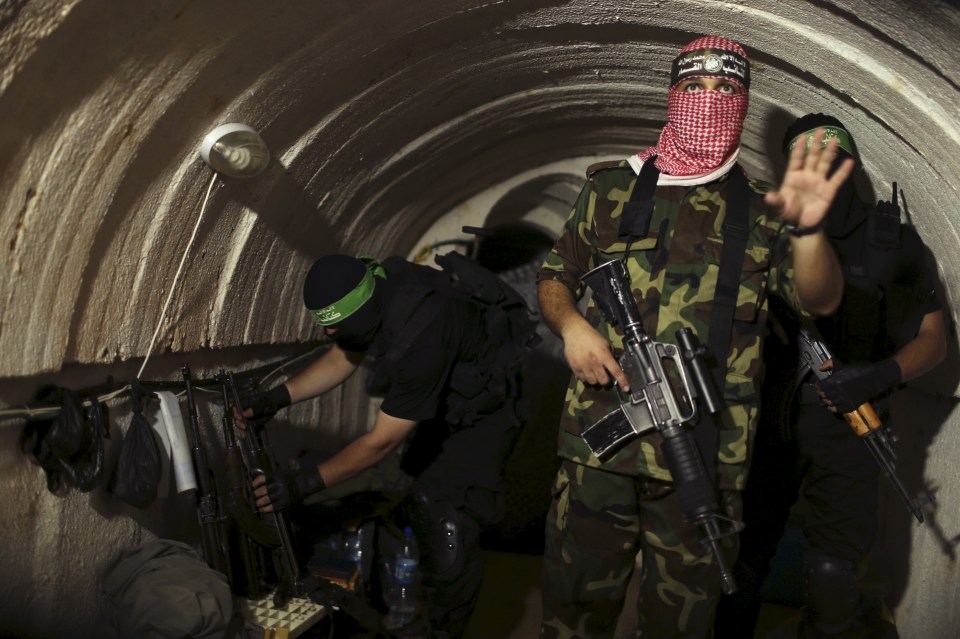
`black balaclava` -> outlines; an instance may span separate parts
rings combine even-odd
[[[382,313],[383,290],[385,282],[385,274],[378,261],[367,258],[361,259],[345,255],[326,255],[317,260],[309,270],[304,282],[303,293],[304,303],[319,325],[337,329],[332,338],[339,342],[347,341],[353,345],[368,345],[380,328]],[[342,320],[332,322],[322,322],[318,317],[318,312],[335,304],[354,292],[368,275],[372,275],[373,286],[369,298]]]
[[[865,208],[856,190],[852,172],[836,194],[827,215],[824,227],[825,233],[832,238],[844,238],[867,219]],[[783,140],[782,147],[785,155],[789,155],[794,140],[801,135],[822,127],[841,129],[846,135],[849,149],[838,146],[838,154],[831,167],[830,174],[834,172],[846,158],[852,158],[860,165],[860,157],[854,140],[848,129],[837,118],[821,113],[811,113],[798,118],[788,127]],[[830,138],[824,137],[824,143]]]

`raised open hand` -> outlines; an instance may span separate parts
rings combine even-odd
[[[828,177],[829,170],[837,154],[838,140],[832,137],[824,147],[823,142],[825,131],[821,128],[816,130],[808,149],[801,139],[791,152],[779,191],[767,193],[765,202],[776,209],[786,222],[801,229],[818,227],[823,221],[839,188],[852,172],[856,162],[851,157],[844,161],[832,175]]]

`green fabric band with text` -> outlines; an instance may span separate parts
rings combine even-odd
[[[822,142],[823,147],[827,145],[830,139],[834,138],[838,138],[838,146],[855,158],[857,157],[852,145],[849,135],[846,130],[837,127],[829,126],[818,127],[823,128],[825,132]],[[797,143],[800,138],[805,137],[805,148],[809,149],[814,135],[817,129],[812,129],[797,136],[789,145],[787,149],[788,153],[792,152]]]
[[[386,278],[386,273],[379,261],[369,256],[362,256],[358,259],[364,262],[367,270],[360,282],[357,286],[341,299],[321,309],[308,309],[314,320],[318,325],[326,327],[340,322],[349,317],[365,304],[372,297],[375,287],[375,277]]]

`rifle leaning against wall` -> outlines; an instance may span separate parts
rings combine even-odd
[[[209,466],[203,444],[193,389],[193,382],[191,372],[187,364],[182,364],[181,371],[186,392],[187,406],[192,443],[192,454],[197,480],[196,498],[201,537],[201,548],[204,560],[212,568],[224,574],[231,581],[230,552],[224,526],[227,518],[220,510],[214,477]]]
[[[896,455],[893,449],[890,437],[881,420],[869,402],[865,402],[852,412],[842,415],[853,431],[865,444],[878,464],[884,476],[890,481],[900,498],[919,523],[924,523],[924,516],[918,501],[910,496],[895,472]],[[833,366],[837,367],[838,363],[826,344],[816,333],[812,327],[805,326],[800,328],[799,339],[800,352],[804,362],[819,380],[827,379],[832,374],[833,370],[821,370],[821,366],[829,360],[833,360]]]
[[[616,259],[590,270],[580,279],[594,291],[594,297],[610,326],[620,326],[624,333],[623,352],[618,361],[629,382],[630,390],[627,397],[617,388],[621,406],[584,431],[582,437],[597,457],[605,455],[630,438],[655,428],[662,437],[662,450],[686,517],[702,529],[705,545],[709,547],[720,571],[723,593],[736,592],[737,586],[719,546],[721,538],[742,531],[743,524],[720,514],[713,479],[708,474],[697,443],[687,425],[696,419],[698,397],[709,413],[717,413],[721,406],[702,358],[705,350],[689,328],[678,329],[676,336],[679,346],[654,341],[643,332],[639,311],[633,298],[624,264]],[[663,362],[676,369],[680,388],[675,391]]]

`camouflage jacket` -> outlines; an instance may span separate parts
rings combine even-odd
[[[627,267],[647,335],[659,342],[676,343],[675,334],[679,328],[690,327],[703,344],[707,344],[722,244],[721,229],[726,210],[728,175],[702,186],[658,186],[654,195],[655,210],[647,237],[632,242]],[[747,462],[759,411],[759,387],[763,376],[762,346],[770,294],[776,293],[797,308],[788,243],[782,231],[783,223],[763,202],[760,195],[773,188],[767,183],[749,179],[751,189],[757,196],[750,199],[748,236],[727,363],[718,449],[721,488],[742,488],[746,480]],[[539,280],[552,279],[565,283],[579,300],[585,290],[579,279],[585,272],[609,260],[625,258],[626,244],[618,238],[619,217],[638,177],[625,161],[591,172],[556,244],[541,268]],[[561,417],[558,455],[577,462],[623,474],[642,474],[669,481],[670,476],[660,450],[660,435],[654,432],[635,438],[603,461],[594,456],[580,437],[580,432],[619,406],[615,390],[587,386],[572,376]],[[610,328],[591,299],[585,311],[586,320],[610,341],[618,358],[622,352],[622,331]]]

